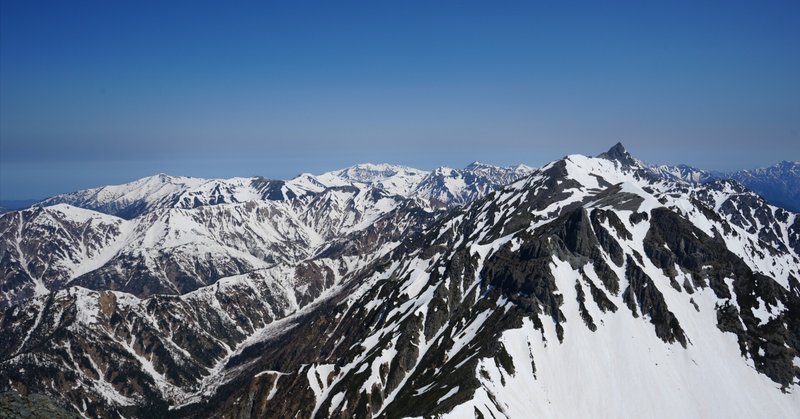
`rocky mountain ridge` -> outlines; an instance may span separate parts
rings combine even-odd
[[[130,219],[157,209],[170,208],[190,209],[202,206],[255,201],[285,201],[320,193],[331,188],[375,189],[387,194],[418,200],[424,205],[440,208],[462,205],[490,191],[528,174],[532,169],[523,165],[506,168],[482,164],[472,164],[463,169],[438,168],[431,172],[398,165],[366,163],[318,175],[304,173],[288,181],[266,179],[261,177],[221,179],[207,179],[169,176],[164,174],[143,178],[130,183],[90,189],[54,196],[34,205],[43,207],[63,203]]]
[[[796,212],[800,211],[800,161],[783,161],[775,165],[768,167],[751,170],[742,170],[730,173],[726,173],[715,171],[707,171],[684,165],[671,166],[667,165],[658,165],[650,166],[651,170],[658,175],[673,180],[680,180],[696,184],[700,184],[723,180],[733,180],[755,192],[771,203]]]
[[[354,186],[359,188],[372,187],[400,196],[419,199],[422,204],[442,209],[465,204],[497,188],[531,173],[534,169],[523,164],[504,168],[475,161],[461,170],[443,167],[427,171],[400,165],[364,163],[318,175],[304,173],[290,180],[272,180],[261,177],[220,179],[202,179],[161,174],[140,179],[130,183],[90,189],[54,196],[32,205],[43,206],[64,203],[126,218],[132,218],[156,208],[174,207],[179,208],[192,208],[200,206],[261,200],[285,200],[320,192],[330,187]],[[688,165],[647,164],[632,158],[624,163],[644,166],[655,175],[674,181],[683,181],[696,184],[727,179],[738,181],[774,204],[795,211],[800,211],[800,162],[784,161],[770,167],[726,173],[699,169]],[[612,158],[624,148],[619,142],[601,157]]]
[[[721,180],[699,184],[658,176],[618,145],[600,157],[567,156],[452,210],[437,212],[406,197],[370,222],[359,224],[352,208],[383,208],[381,188],[356,193],[343,186],[330,188],[326,200],[309,194],[303,226],[313,226],[323,244],[306,254],[225,278],[178,295],[142,295],[70,284],[18,300],[0,314],[4,346],[0,350],[1,390],[44,398],[83,416],[274,417],[465,417],[587,416],[602,408],[609,416],[703,416],[792,417],[800,403],[800,219],[797,214],[774,206],[735,182]],[[81,231],[107,231],[79,241],[100,245],[126,232],[126,220],[100,215]],[[166,210],[183,214],[213,213],[206,220],[221,220],[223,208],[291,206],[291,200],[265,204],[249,203]],[[8,216],[5,232],[17,232],[13,219],[34,216],[25,212]],[[186,230],[208,242],[208,223]],[[78,211],[68,206],[33,211]],[[3,236],[2,244],[11,248],[18,242]],[[21,274],[17,264],[4,269]],[[44,269],[58,264],[44,259]]]

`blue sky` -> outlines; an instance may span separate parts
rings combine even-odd
[[[726,171],[800,159],[800,2],[759,1],[703,2],[463,2],[222,2],[24,1],[0,0],[0,199],[35,198],[86,187],[122,182],[159,172],[210,177],[261,175],[285,179],[301,172],[319,172],[366,161],[400,163],[427,169],[440,165],[462,166],[474,160],[500,164],[524,163],[538,165],[570,153],[597,154],[621,140],[635,156],[651,162],[683,163]]]

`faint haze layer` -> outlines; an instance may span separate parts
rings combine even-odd
[[[0,199],[36,197],[163,172],[212,177],[256,174],[286,179],[302,171],[319,172],[364,161],[401,163],[426,169],[439,165],[463,166],[474,159],[499,164],[525,163],[535,165],[572,153],[595,154],[622,140],[633,154],[650,162],[683,163],[714,170],[751,168],[800,158],[800,2],[569,2],[548,5],[535,2],[286,2],[213,2],[1,1],[0,6]]]

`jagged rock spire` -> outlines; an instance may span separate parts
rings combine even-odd
[[[624,166],[633,166],[637,164],[637,162],[630,154],[625,148],[621,142],[617,142],[616,144],[607,151],[599,155],[597,157],[620,162]]]

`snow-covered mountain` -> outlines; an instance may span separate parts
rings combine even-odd
[[[659,176],[675,181],[683,181],[695,184],[699,184],[724,177],[722,174],[715,172],[709,172],[686,165],[680,164],[682,165],[654,165],[649,167],[649,169]]]
[[[440,169],[430,173],[401,166],[364,164],[316,176],[304,174],[286,182],[255,178],[210,179],[182,178],[159,175],[128,184],[98,188],[53,197],[30,209],[7,214],[0,218],[0,262],[14,277],[3,284],[5,292],[0,305],[31,296],[43,288],[55,291],[67,285],[85,286],[92,289],[125,291],[141,297],[157,294],[183,294],[223,278],[279,264],[295,263],[336,246],[352,253],[382,243],[370,235],[383,234],[387,239],[419,226],[420,219],[431,217],[437,209],[466,204],[500,187],[498,183],[518,178],[526,169],[520,167],[507,169],[485,165],[473,165],[464,170]],[[96,232],[86,226],[86,220],[95,218],[117,226],[113,236],[104,233],[105,242],[92,251],[75,251],[87,245],[85,234]],[[59,240],[40,240],[54,230]],[[449,182],[458,178],[458,185]]]
[[[46,208],[37,208],[4,214],[0,218],[0,264],[3,273],[2,292],[0,299],[0,308],[13,301],[21,301],[37,295],[46,295],[49,290],[63,288],[75,277],[101,267],[122,245],[124,236],[132,231],[130,223],[116,217],[63,204],[59,204]]]
[[[261,177],[221,179],[208,179],[159,175],[143,178],[130,183],[90,189],[54,196],[36,204],[36,206],[44,207],[61,203],[92,210],[129,219],[160,209],[171,208],[179,208],[188,209],[202,206],[270,200],[279,201],[298,197],[324,189],[308,183],[300,176],[296,182],[286,182],[278,180],[269,180]]]
[[[261,177],[221,179],[207,179],[169,176],[164,174],[143,178],[130,183],[90,189],[55,196],[35,204],[44,207],[61,203],[131,219],[158,209],[173,208],[191,209],[202,206],[259,201],[287,201],[321,193],[330,188],[376,189],[385,194],[411,199],[421,199],[420,203],[431,208],[446,208],[462,205],[523,176],[531,171],[529,167],[521,165],[506,168],[482,164],[476,162],[462,169],[439,168],[430,172],[399,165],[379,164],[361,164],[319,175],[304,173],[288,181],[266,179]]]
[[[747,170],[736,172],[730,175],[730,178],[736,180],[757,193],[769,201],[782,206],[793,211],[800,211],[800,162],[796,161],[784,161],[776,165],[753,170]]]
[[[186,209],[171,207],[155,209],[129,220],[65,204],[33,208],[0,216],[0,265],[6,273],[0,306],[48,291],[56,291],[67,286],[80,286],[100,290],[119,290],[141,297],[157,294],[184,294],[222,278],[266,268],[279,264],[296,264],[319,253],[343,252],[358,253],[380,246],[385,241],[421,228],[435,213],[421,209],[412,201],[374,188],[331,187],[319,193],[289,200],[257,200],[235,203],[200,206]]]
[[[275,222],[295,235],[267,235],[302,254],[276,257],[274,263],[198,285],[178,295],[146,295],[107,289],[104,283],[69,283],[18,299],[0,314],[0,392],[14,392],[15,397],[39,397],[66,410],[89,416],[175,417],[795,417],[800,406],[800,218],[797,214],[769,204],[736,181],[688,182],[662,176],[634,158],[620,144],[599,157],[568,156],[529,173],[504,187],[487,188],[471,201],[446,211],[431,212],[431,195],[403,196],[373,185],[394,177],[422,177],[414,191],[432,191],[419,185],[441,185],[447,191],[478,190],[454,186],[468,176],[443,169],[425,174],[375,167],[347,174],[350,184],[330,184],[346,176],[302,178],[320,183],[321,189],[293,199],[153,210],[130,221],[100,214],[76,228],[74,223],[96,213],[63,206],[6,214],[1,219],[5,277],[22,274],[19,261],[36,247],[37,237],[24,241],[19,229],[53,224],[52,231],[64,230],[57,247],[91,243],[73,252],[58,251],[52,261],[24,258],[21,266],[55,266],[66,273],[84,257],[95,261],[106,242],[133,250],[156,246],[163,257],[174,253],[196,258],[202,251],[184,251],[186,245],[254,251],[246,246],[253,243],[270,243],[258,234],[242,238],[248,228],[258,233]],[[119,263],[97,278],[127,267]],[[258,216],[259,211],[286,211]]]
[[[655,174],[671,180],[680,180],[696,184],[706,183],[725,179],[737,181],[762,197],[771,203],[796,212],[800,210],[800,162],[783,161],[773,166],[751,170],[743,170],[730,173],[725,173],[714,171],[707,171],[684,165],[652,165],[647,168]]]
[[[126,218],[131,218],[157,207],[171,205],[174,201],[176,195],[188,189],[202,185],[207,180],[198,178],[180,177],[175,177],[163,174],[143,178],[127,184],[106,186],[84,190],[52,197],[41,202],[39,206],[48,206],[63,203],[78,207],[95,210],[101,212]]]
[[[533,169],[524,165],[513,166],[505,168],[475,162],[462,169],[453,169],[445,167],[438,168],[433,171],[416,186],[415,195],[431,206],[437,208],[444,208],[455,205],[462,206],[486,195],[514,181],[531,173]]]
[[[353,166],[341,170],[325,173],[316,177],[319,181],[327,186],[366,185],[373,185],[391,194],[409,197],[421,180],[427,176],[428,172],[404,166],[385,164],[372,164],[367,163]]]
[[[90,189],[55,196],[35,204],[40,207],[63,203],[130,219],[158,208],[192,208],[200,206],[270,200],[288,200],[321,192],[328,188],[348,186],[380,189],[388,193],[406,198],[418,199],[421,205],[440,209],[461,206],[531,173],[534,169],[523,164],[507,167],[501,167],[475,162],[462,169],[442,167],[427,171],[399,165],[365,163],[317,175],[305,173],[287,181],[266,179],[262,177],[222,179],[207,179],[169,176],[164,174],[143,178],[130,183]],[[776,205],[800,212],[800,163],[785,161],[767,168],[726,173],[704,170],[685,165],[647,165],[631,157],[625,164],[636,164],[644,167],[655,175],[670,180],[699,184],[721,179],[732,179],[741,183]],[[599,157],[611,158],[620,153],[620,143]],[[11,211],[0,209],[0,213]]]

